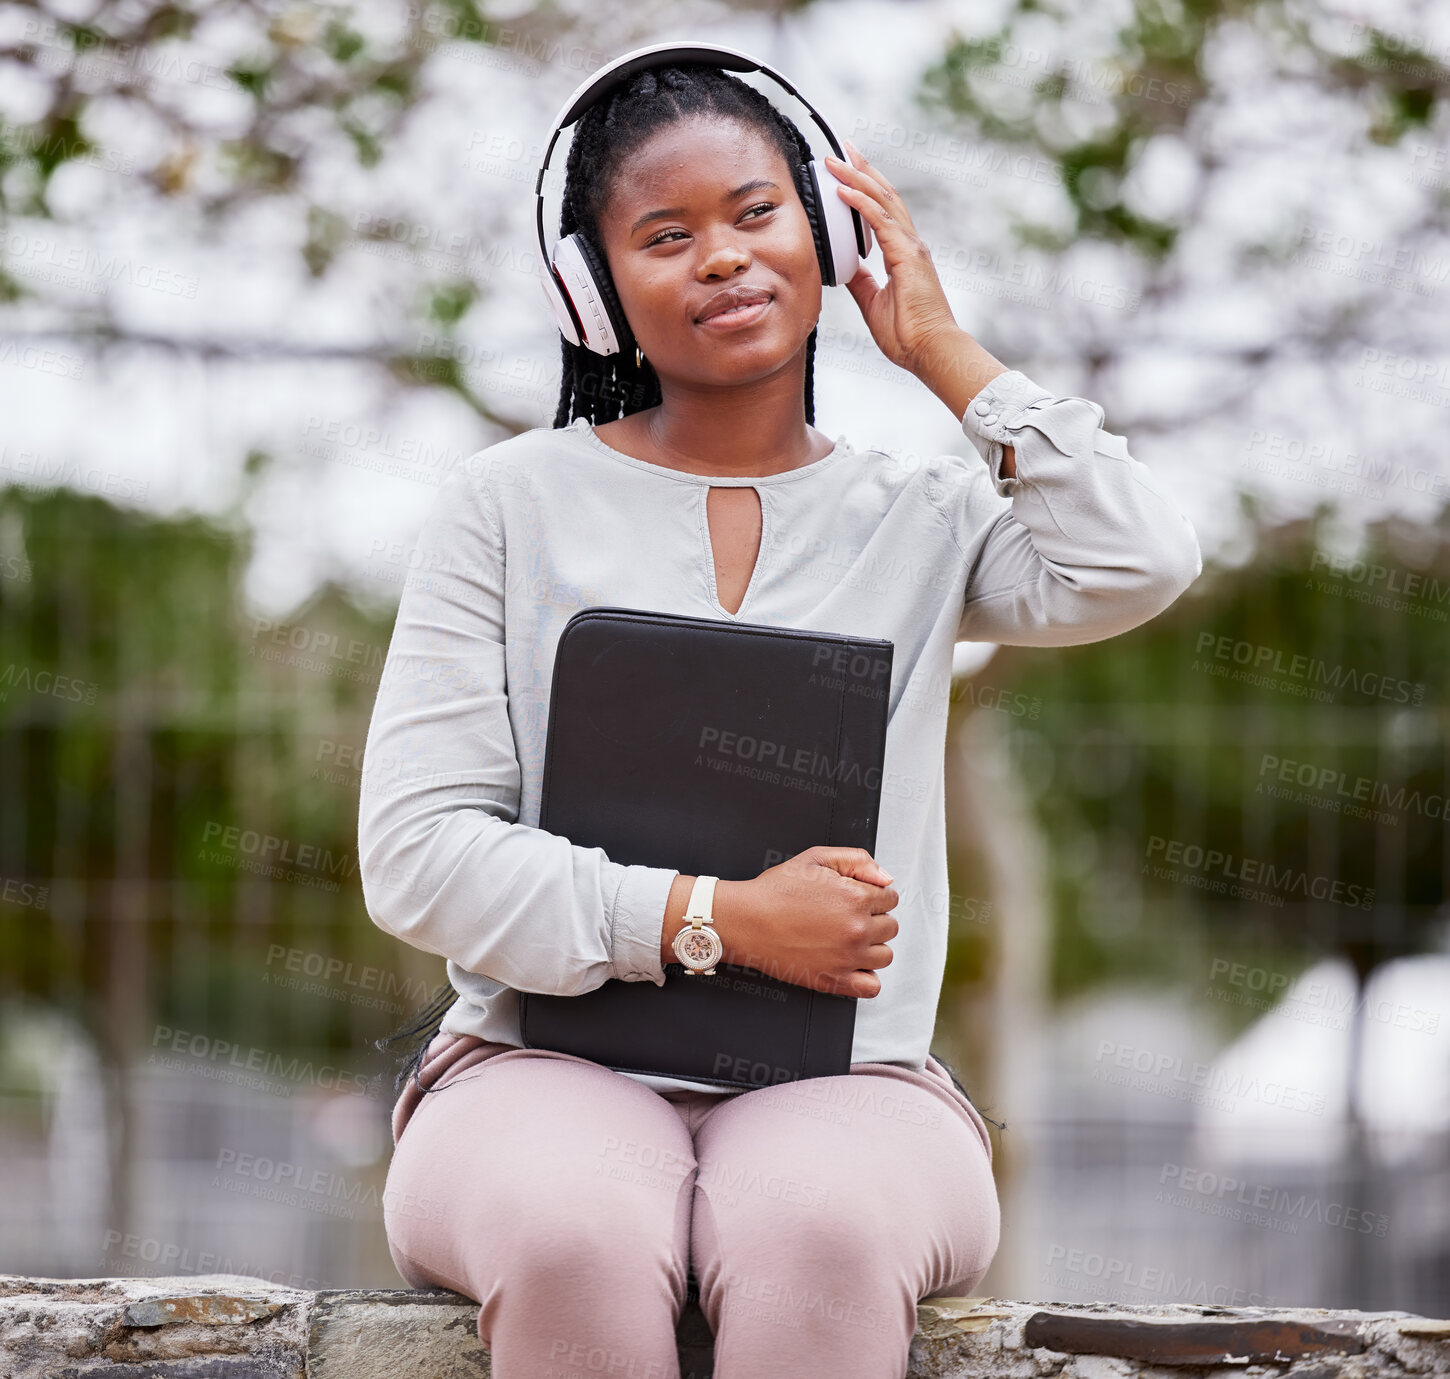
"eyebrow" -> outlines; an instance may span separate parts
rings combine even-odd
[[[726,194],[725,200],[732,201],[752,191],[767,189],[781,190],[777,184],[767,179],[757,178],[743,183]],[[631,226],[630,233],[632,235],[645,225],[655,220],[685,215],[687,208],[675,207],[654,210],[643,215]]]

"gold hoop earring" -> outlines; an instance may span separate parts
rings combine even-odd
[[[636,363],[637,369],[642,369],[643,365],[643,357],[640,348],[636,346],[635,355],[636,353]]]

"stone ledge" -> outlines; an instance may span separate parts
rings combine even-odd
[[[365,1379],[418,1375],[434,1379],[489,1379],[489,1358],[475,1335],[477,1304],[454,1293],[405,1290],[304,1291],[237,1274],[139,1279],[39,1279],[0,1274],[0,1379]],[[1234,1308],[1184,1305],[1033,1302],[937,1297],[921,1302],[906,1379],[1191,1379],[1284,1376],[1288,1379],[1359,1379],[1378,1374],[1431,1379],[1450,1375],[1450,1321],[1400,1312],[1331,1311],[1308,1308]],[[678,1329],[682,1379],[710,1379],[711,1335],[694,1301],[687,1304]]]

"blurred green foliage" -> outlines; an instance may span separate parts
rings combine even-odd
[[[1002,648],[989,673],[1038,707],[1036,718],[1010,717],[1008,741],[1047,841],[1053,906],[1052,991],[1060,999],[1112,980],[1200,989],[1211,957],[1247,958],[1289,975],[1325,955],[1345,956],[1363,977],[1379,963],[1443,944],[1447,877],[1446,811],[1450,777],[1450,704],[1450,518],[1420,528],[1393,521],[1371,527],[1363,550],[1332,555],[1329,513],[1256,531],[1256,555],[1239,569],[1212,568],[1166,613],[1128,634],[1078,648]]]
[[[35,997],[68,1008],[105,1047],[148,1043],[156,1023],[271,1049],[303,1046],[360,1052],[417,1007],[417,996],[443,979],[441,963],[400,946],[371,923],[362,902],[356,845],[359,768],[372,701],[391,632],[391,614],[364,610],[339,588],[325,587],[284,621],[247,615],[239,591],[251,548],[245,534],[194,516],[171,520],[143,515],[73,491],[11,488],[0,494],[0,970],[0,995]],[[334,974],[314,998],[301,999],[284,983],[334,957],[352,963],[351,983]],[[289,970],[276,948],[308,954]]]

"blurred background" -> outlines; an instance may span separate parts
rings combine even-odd
[[[947,705],[951,947],[935,1046],[991,1117],[1004,1214],[1002,1249],[980,1291],[1010,1297],[1443,1310],[1450,1288],[1450,929],[1445,899],[1450,590],[1448,12],[1425,3],[948,0],[638,1],[610,10],[573,1],[0,3],[0,1271],[59,1276],[244,1273],[305,1287],[398,1286],[381,1227],[392,1066],[371,1042],[408,1020],[443,979],[442,965],[375,929],[362,903],[355,848],[360,762],[369,714],[421,519],[442,478],[471,453],[554,417],[559,343],[536,281],[531,191],[550,118],[586,75],[628,48],[690,36],[742,47],[787,71],[902,191],[961,322],[999,358],[1059,394],[1092,398],[1199,528],[1204,576],[1165,616],[1104,644],[1051,650],[962,645]],[[971,446],[939,401],[879,354],[846,292],[827,292],[816,363],[817,426],[906,467]]]

